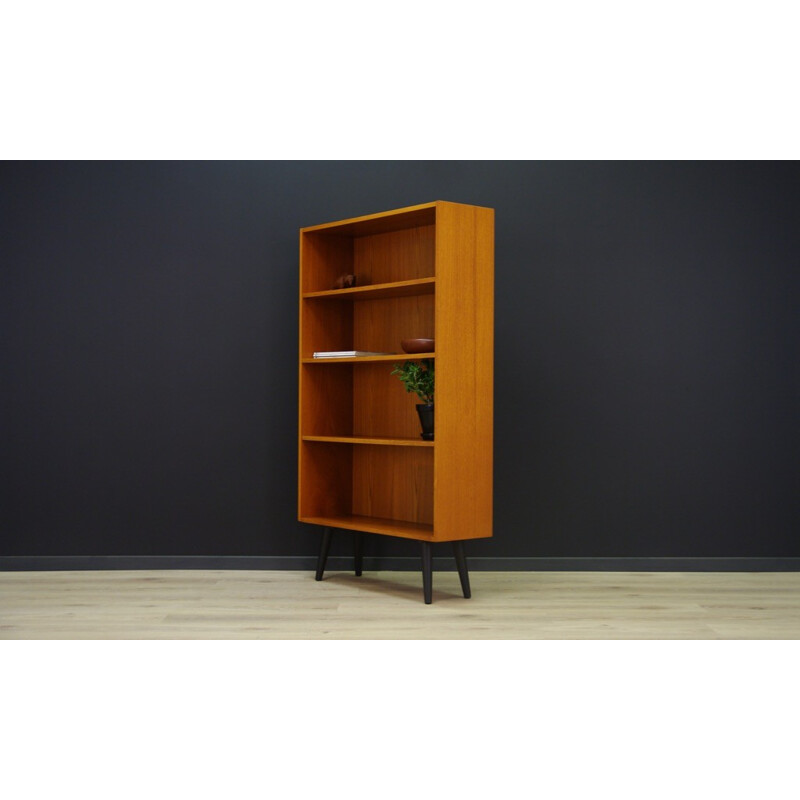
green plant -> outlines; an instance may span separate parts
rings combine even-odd
[[[416,393],[425,404],[434,404],[434,383],[435,379],[434,368],[434,359],[424,359],[420,361],[406,361],[401,364],[395,364],[391,374],[396,375],[405,386],[407,392]]]

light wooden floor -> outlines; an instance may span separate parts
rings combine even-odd
[[[82,572],[0,572],[0,639],[603,639],[800,639],[800,573],[472,572],[473,598],[463,600],[456,572],[434,573],[433,605],[422,602],[421,574],[413,572],[368,572],[358,579],[350,573],[329,572],[323,582],[316,582],[311,572],[281,571],[90,571]]]

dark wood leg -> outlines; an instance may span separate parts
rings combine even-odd
[[[355,575],[360,576],[362,575],[363,563],[363,532],[354,532],[354,553]]]
[[[330,547],[332,535],[332,530],[329,528],[324,528],[322,535],[320,548],[317,565],[316,576],[316,581],[321,581],[322,579]]]
[[[432,603],[432,544],[429,542],[422,542],[422,565],[423,579],[424,601],[427,605]]]
[[[464,598],[471,598],[471,593],[467,563],[462,541],[455,541],[453,544],[454,553],[462,588]]]

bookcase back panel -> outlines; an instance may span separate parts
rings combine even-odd
[[[353,244],[353,271],[357,276],[360,284],[377,284],[435,276],[435,225],[424,226],[356,238]]]
[[[307,358],[312,357],[315,351],[337,351],[353,349],[353,310],[350,303],[334,303],[316,300],[306,300],[302,310],[302,357]]]
[[[419,338],[433,338],[435,326],[435,298],[433,294],[359,301],[353,303],[353,333],[354,349],[394,353],[402,353],[401,344],[402,339]]]
[[[301,286],[303,292],[322,291],[332,289],[336,280],[340,275],[353,273],[353,241],[352,237],[323,233],[301,233],[301,271],[302,277]]]
[[[393,362],[377,362],[379,363],[358,365],[353,371],[352,404],[352,421],[353,435],[360,436],[420,438],[421,428],[415,404],[421,402],[416,395],[407,393],[404,386],[396,376],[391,375]]]
[[[351,511],[353,480],[353,448],[336,444],[313,442],[302,442],[300,450],[300,471],[299,516],[304,517],[335,516],[348,515]]]
[[[391,447],[361,445],[353,447],[353,481],[352,508],[354,514],[428,524],[433,524],[433,448]]]
[[[339,364],[311,365],[305,364],[300,367],[302,376],[301,405],[301,435],[334,436],[345,436],[352,435],[353,418],[353,369],[351,364]]]

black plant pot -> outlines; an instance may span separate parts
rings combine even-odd
[[[434,440],[434,404],[417,404],[416,407],[423,431],[421,437],[425,440],[430,441]]]

